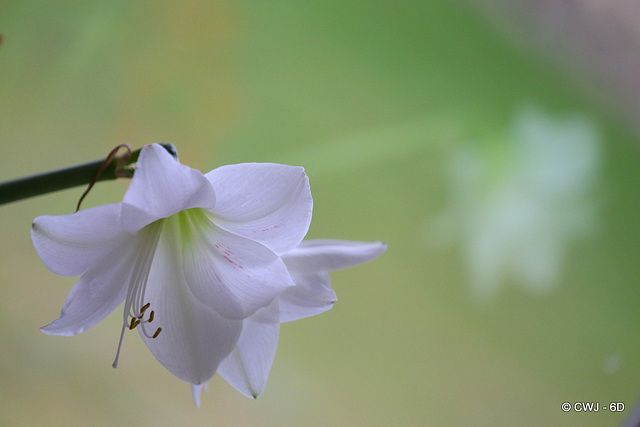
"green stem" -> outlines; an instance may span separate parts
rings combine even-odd
[[[141,149],[139,149],[132,152],[126,162],[117,157],[111,160],[100,175],[96,176],[105,159],[98,160],[84,164],[0,183],[0,204],[4,204],[35,196],[83,185],[87,185],[94,181],[114,180],[120,177],[132,177],[134,169],[127,167],[137,161]],[[177,157],[175,147],[171,144],[161,144],[168,152]]]

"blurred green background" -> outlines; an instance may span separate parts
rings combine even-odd
[[[512,38],[474,2],[446,1],[248,1],[172,2],[164,1],[0,1],[0,180],[4,180],[101,158],[120,142],[134,146],[167,141],[177,145],[182,163],[206,172],[222,164],[250,161],[282,162],[306,167],[316,204],[309,237],[388,242],[388,252],[369,264],[331,274],[339,300],[331,312],[282,326],[278,351],[266,390],[256,401],[246,398],[215,376],[198,409],[194,408],[189,387],[168,373],[133,334],[126,337],[118,369],[111,368],[121,326],[118,313],[75,338],[45,336],[37,328],[55,319],[75,279],[55,276],[42,265],[30,244],[30,222],[38,215],[71,213],[83,188],[74,189],[5,206],[0,209],[0,426],[136,425],[227,426],[618,425],[630,416],[640,394],[639,232],[640,180],[638,137],[615,95],[603,104],[598,85],[546,52],[532,48],[535,37]],[[120,201],[128,182],[99,183],[85,201],[85,207]],[[564,413],[562,402],[625,403],[625,412]]]

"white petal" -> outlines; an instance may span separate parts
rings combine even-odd
[[[371,260],[383,253],[387,248],[386,244],[379,242],[358,242],[342,240],[328,240],[319,239],[304,241],[296,248],[282,256],[285,263],[290,271],[303,272],[309,273],[313,272],[337,270],[357,265]]]
[[[200,407],[200,397],[202,390],[207,391],[207,383],[202,384],[198,385],[191,384],[192,395],[193,397],[194,403],[196,407]]]
[[[279,254],[290,250],[301,241],[307,232],[311,219],[313,201],[312,200],[308,180],[303,168],[269,163],[244,163],[246,164],[228,165],[215,169],[206,175],[216,190],[217,202],[212,212],[216,215],[216,223],[231,232],[259,242]]]
[[[199,301],[212,308],[224,316],[235,319],[244,319],[272,302],[276,295],[294,284],[281,258],[265,247],[251,240],[230,233],[213,224],[206,210],[181,213],[182,221],[172,221],[171,227],[180,227],[179,233],[183,236],[184,274],[189,287]]]
[[[278,306],[276,302],[260,310],[244,321],[241,335],[236,347],[233,351],[220,365],[218,372],[229,384],[248,397],[256,398],[264,390],[275,355],[279,332],[279,323]]]
[[[330,287],[330,280],[327,272],[304,274],[292,273],[296,286],[287,289],[277,296],[277,300],[279,304],[280,312],[280,321],[285,322],[297,320],[319,314],[332,308],[337,299],[335,292]]]
[[[31,235],[35,249],[45,265],[54,273],[66,276],[76,276],[84,273],[99,260],[104,257],[131,236],[121,228],[119,220],[120,204],[111,204],[83,210],[73,214],[60,216],[41,216],[35,219],[32,225]]]
[[[155,315],[153,322],[139,325],[140,335],[156,359],[173,374],[182,380],[197,386],[206,382],[213,376],[221,361],[228,356],[237,343],[242,327],[242,321],[226,319],[199,301],[190,291],[184,277],[178,230],[174,227],[165,227],[162,231],[150,273],[146,291],[145,300],[150,303],[149,311],[153,310]],[[152,336],[159,327],[163,329],[155,339],[146,335]]]
[[[350,267],[370,260],[378,256],[386,250],[386,245],[380,242],[369,243],[338,240],[309,240],[303,242],[293,250],[281,256],[295,281],[296,286],[287,289],[278,296],[278,301],[280,305],[280,318],[281,322],[291,321],[315,315],[330,309],[337,300],[335,293],[330,287],[330,280],[326,271]]]
[[[201,172],[179,163],[159,144],[154,144],[143,147],[139,156],[134,176],[124,197],[122,209],[122,224],[127,231],[134,233],[146,225],[158,219],[167,217],[186,209],[197,207],[212,208],[215,203],[215,193],[211,185]]]
[[[113,251],[82,276],[72,289],[66,300],[59,318],[48,325],[41,328],[46,334],[71,336],[80,333],[98,323],[118,306],[125,298],[130,280],[132,271],[134,267],[133,262],[136,245],[131,243]]]

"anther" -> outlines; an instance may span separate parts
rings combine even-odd
[[[150,323],[153,321],[154,317],[154,311],[152,310],[149,314],[149,318],[147,322]]]
[[[132,330],[136,328],[141,322],[141,320],[134,318],[131,319],[131,325],[130,323],[129,329]]]
[[[140,310],[140,316],[141,318],[144,313],[150,306],[151,305],[150,302],[147,302]]]
[[[162,329],[160,326],[155,332],[152,337],[153,338],[157,338],[157,337],[160,333],[162,330]]]

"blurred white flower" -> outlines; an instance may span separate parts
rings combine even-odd
[[[582,117],[551,118],[532,106],[517,113],[509,140],[510,145],[489,146],[469,145],[457,148],[449,165],[448,174],[451,198],[449,207],[430,224],[431,238],[444,243],[458,242],[462,244],[474,295],[481,299],[495,298],[501,283],[510,279],[522,284],[532,291],[541,292],[548,290],[555,284],[560,273],[567,245],[577,238],[585,235],[594,227],[596,206],[593,197],[600,168],[599,135],[590,121]]]
[[[274,301],[278,295],[295,284],[281,257],[282,253],[297,253],[297,247],[307,232],[311,218],[312,202],[308,180],[302,168],[275,164],[241,164],[221,167],[205,174],[180,164],[158,144],[142,148],[136,171],[122,202],[93,208],[62,216],[42,216],[35,219],[32,229],[32,239],[37,252],[47,267],[57,274],[81,277],[68,296],[59,318],[41,329],[48,334],[70,336],[84,331],[100,321],[124,301],[123,325],[114,367],[117,363],[124,331],[137,328],[144,342],[159,362],[180,379],[198,387],[210,379],[223,361],[234,351],[244,358],[244,342],[250,340],[253,325],[271,319],[265,307],[277,307]],[[242,374],[226,369],[225,376],[235,385],[245,379],[234,377]],[[251,342],[247,351],[262,351],[255,342]]]

